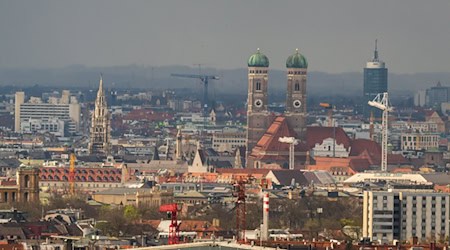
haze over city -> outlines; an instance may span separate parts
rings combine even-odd
[[[439,0],[430,2],[421,0],[373,1],[344,0],[304,1],[173,1],[118,1],[114,0],[86,1],[45,1],[0,1],[0,68],[57,68],[73,65],[100,66],[116,66],[134,64],[146,66],[181,65],[191,66],[197,64],[220,69],[243,68],[249,55],[259,47],[269,56],[272,69],[283,69],[285,58],[297,48],[308,57],[311,71],[321,71],[330,73],[357,72],[371,56],[375,38],[379,39],[380,56],[388,63],[391,73],[448,72],[450,68],[448,42],[450,38],[450,3],[445,0]]]

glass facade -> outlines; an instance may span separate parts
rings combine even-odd
[[[388,82],[387,75],[388,77],[388,72],[387,68],[364,68],[364,85],[363,89],[364,93],[364,97],[363,110],[365,118],[369,118],[372,110],[375,118],[381,118],[382,113],[379,109],[372,107],[368,105],[368,101],[372,101],[379,93],[388,92]]]

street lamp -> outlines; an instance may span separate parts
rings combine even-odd
[[[290,144],[289,149],[289,169],[292,170],[294,169],[294,146],[298,144],[298,140],[294,137],[281,137],[277,140],[282,143],[286,143]]]

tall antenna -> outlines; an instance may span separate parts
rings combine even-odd
[[[373,61],[377,62],[378,60],[379,62],[378,56],[377,43],[377,39],[375,39],[375,44],[374,57]]]

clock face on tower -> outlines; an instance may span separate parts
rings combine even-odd
[[[263,103],[261,99],[256,99],[255,102],[255,106],[259,108],[260,107],[262,107]]]
[[[293,103],[293,107],[296,108],[300,108],[302,104],[300,100],[294,100]]]

